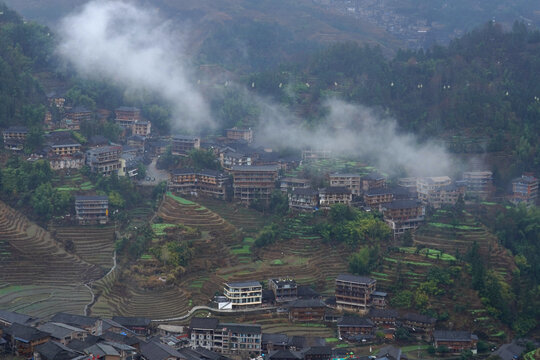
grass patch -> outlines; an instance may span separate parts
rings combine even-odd
[[[170,192],[167,192],[167,196],[168,196],[181,204],[186,205],[195,205],[195,203],[193,202],[178,196],[174,195]]]
[[[145,254],[141,255],[140,259],[145,260],[152,260],[153,258],[153,256],[149,254]]]
[[[231,248],[231,253],[235,255],[250,255],[251,253],[251,246],[249,245],[242,245],[244,246],[240,247]]]
[[[482,230],[482,228],[480,227],[476,227],[465,225],[458,225],[454,226],[449,224],[443,223],[433,222],[429,222],[428,225],[439,228],[457,229],[462,230]]]
[[[505,332],[501,330],[502,331],[496,332],[498,333],[491,334],[488,336],[495,337],[503,337],[505,336]]]
[[[277,266],[284,265],[283,261],[279,259],[275,259],[277,260],[273,260],[271,263],[271,265]]]
[[[253,244],[255,242],[255,238],[249,237],[245,237],[243,241],[245,243],[249,244]]]
[[[158,236],[162,236],[166,235],[165,230],[169,228],[173,228],[178,226],[174,224],[164,223],[158,223],[156,224],[152,224],[152,230],[153,230],[155,235]]]
[[[322,328],[327,327],[323,324],[315,323],[304,323],[299,325],[302,327],[311,327]]]
[[[331,338],[325,338],[326,343],[331,343],[340,341],[339,340],[339,339],[334,337],[329,337]]]
[[[451,255],[435,249],[424,248],[420,250],[419,255],[424,255],[428,254],[427,257],[431,259],[434,259],[446,261],[456,261],[457,259],[453,256]],[[417,248],[415,247],[400,247],[399,249],[404,252],[412,254],[416,254]]]
[[[402,352],[407,352],[417,350],[424,350],[429,348],[431,346],[429,345],[413,345],[404,347],[401,348]]]
[[[432,266],[432,264],[431,263],[421,262],[417,262],[405,260],[400,261],[404,264],[407,264],[419,266]],[[384,257],[386,258],[383,258],[387,261],[395,263],[399,262],[398,261],[398,260],[391,258]]]
[[[374,275],[382,277],[387,277],[390,275],[383,273],[375,272],[371,272],[372,275]]]
[[[57,187],[56,190],[61,191],[77,191],[78,189],[79,188],[71,187],[64,186],[62,187]]]

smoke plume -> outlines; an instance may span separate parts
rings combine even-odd
[[[432,176],[452,174],[452,170],[457,165],[455,161],[447,152],[444,146],[433,141],[420,143],[415,135],[399,131],[397,123],[394,119],[377,113],[373,110],[360,105],[355,105],[336,99],[328,99],[325,105],[329,111],[325,121],[313,127],[307,128],[292,114],[284,108],[266,101],[259,101],[261,112],[260,128],[257,133],[257,137],[260,141],[268,146],[281,147],[292,147],[300,149],[328,150],[337,155],[357,157],[366,161],[387,173],[394,174],[405,172],[411,176]]]
[[[157,92],[171,103],[176,111],[177,127],[199,131],[213,125],[210,108],[199,91],[190,82],[189,59],[178,44],[185,34],[175,31],[171,24],[162,20],[155,11],[145,8],[140,8],[121,0],[95,0],[86,4],[80,11],[65,18],[61,24],[62,41],[59,52],[74,65],[80,73],[90,76],[100,76],[112,79],[131,89]],[[261,145],[274,148],[285,147],[301,149],[307,148],[329,150],[338,155],[354,156],[376,166],[381,170],[390,174],[406,172],[416,176],[452,174],[451,169],[455,167],[454,161],[443,146],[432,141],[420,143],[415,135],[399,132],[396,121],[362,106],[349,104],[335,99],[327,100],[328,115],[318,126],[306,127],[304,122],[287,109],[252,94],[245,88],[239,91],[262,110],[256,136]]]
[[[214,125],[208,107],[203,97],[190,82],[189,60],[181,46],[182,33],[178,31],[168,22],[163,20],[155,10],[138,7],[131,3],[119,0],[94,0],[84,5],[79,11],[64,18],[60,25],[61,44],[58,49],[59,53],[73,65],[77,71],[83,75],[111,79],[132,91],[153,92],[160,95],[171,104],[174,112],[176,128],[182,128],[196,131]]]

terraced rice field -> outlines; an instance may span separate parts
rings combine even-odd
[[[77,256],[67,253],[54,239],[49,232],[29,221],[25,216],[0,201],[0,214],[1,254],[2,258],[0,276],[0,308],[22,310],[31,315],[47,316],[58,311],[74,311],[81,313],[85,305],[90,299],[90,292],[81,285],[101,277],[105,273],[100,267],[89,263]]]
[[[75,226],[71,227],[57,227],[53,230],[58,240],[65,244],[70,241],[74,244],[74,253],[89,263],[97,265],[107,270],[112,267],[113,263],[112,257],[114,250],[114,226],[103,227],[81,226]]]
[[[335,330],[326,326],[323,324],[313,324],[291,323],[285,318],[277,318],[275,319],[269,319],[257,320],[257,323],[260,324],[264,333],[274,333],[285,334],[289,336],[304,336],[311,337],[332,338],[336,336]]]

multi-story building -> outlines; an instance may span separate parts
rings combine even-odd
[[[424,204],[428,204],[433,201],[433,197],[435,197],[437,192],[444,187],[448,186],[452,184],[450,177],[446,176],[440,176],[438,177],[426,177],[417,179],[417,189],[418,199],[422,201]]]
[[[218,171],[205,169],[201,170],[197,170],[182,168],[184,169],[176,169],[172,171],[168,186],[169,190],[183,194],[188,194],[197,195],[201,194],[220,199],[225,199],[228,180],[228,176],[225,174]]]
[[[279,303],[282,302],[294,301],[298,298],[297,285],[295,281],[291,279],[274,279],[268,279],[268,286],[270,290],[274,293],[275,301]]]
[[[325,316],[325,312],[326,306],[324,302],[319,299],[301,299],[297,300],[290,304],[289,309],[289,320],[295,322],[320,322],[324,321]]]
[[[51,142],[47,149],[48,155],[53,156],[66,156],[73,155],[81,151],[81,146],[82,145],[71,139],[63,139],[63,140]]]
[[[313,211],[317,209],[319,202],[319,192],[315,190],[307,188],[297,188],[288,194],[289,204],[289,208],[294,210],[307,211]]]
[[[383,187],[381,188],[374,188],[369,190],[365,192],[363,196],[366,206],[373,207],[377,207],[381,204],[392,202],[394,198],[394,194],[392,190]]]
[[[249,143],[253,142],[253,132],[251,128],[240,128],[234,127],[226,130],[226,137],[231,140],[243,140]]]
[[[75,204],[76,218],[79,224],[83,225],[92,224],[106,224],[108,221],[108,200],[107,196],[75,196]]]
[[[219,160],[222,167],[227,170],[231,170],[235,166],[252,166],[252,156],[248,155],[238,152],[227,147],[225,150],[219,152]]]
[[[132,129],[132,133],[133,135],[144,136],[149,136],[151,132],[151,122],[149,121],[137,121],[133,124]]]
[[[171,151],[173,155],[180,155],[185,156],[189,154],[193,150],[200,148],[200,137],[191,136],[175,135],[172,139]]]
[[[375,327],[374,323],[368,318],[355,316],[346,315],[339,321],[337,325],[338,329],[338,334],[339,338],[344,339],[350,339],[355,337],[359,337],[373,335]]]
[[[83,121],[90,121],[92,118],[92,111],[89,110],[83,107],[77,107],[66,111],[65,116],[63,120],[63,126],[71,130],[80,130],[80,123]]]
[[[103,146],[87,150],[86,155],[86,163],[90,168],[92,172],[96,172],[105,175],[110,175],[118,171],[121,167],[120,158],[122,151],[122,146]]]
[[[425,217],[425,206],[416,200],[396,200],[392,202],[384,204],[380,207],[383,214],[384,221],[389,225],[393,232],[394,236],[398,236],[402,234],[406,231],[413,230],[419,227],[422,222],[423,224]]]
[[[523,175],[519,178],[517,178],[512,181],[512,187],[513,193],[511,199],[512,203],[517,204],[525,204],[528,206],[535,205],[537,201],[538,195],[538,191],[539,183],[538,179],[531,175]]]
[[[232,305],[232,309],[244,309],[252,307],[257,307],[262,305],[262,285],[257,281],[247,281],[245,282],[236,282],[226,283],[224,289],[224,294],[226,298],[230,301]]]
[[[88,334],[86,330],[71,326],[66,324],[53,322],[49,322],[36,327],[41,331],[49,333],[54,340],[66,345],[72,340],[78,339],[79,340],[84,341]]]
[[[434,208],[437,209],[445,205],[452,205],[452,206],[456,204],[460,196],[462,197],[465,195],[466,187],[465,183],[462,181],[456,181],[456,182],[446,186],[441,187],[432,193],[431,194],[427,203]]]
[[[3,131],[3,136],[4,148],[8,150],[17,151],[22,151],[28,134],[28,130],[26,127],[18,126],[12,126]]]
[[[132,129],[135,122],[136,122],[141,120],[140,113],[140,109],[133,107],[127,107],[123,106],[118,108],[115,110],[116,118],[115,120],[118,125],[124,128]]]
[[[467,193],[472,196],[484,199],[488,198],[492,191],[493,187],[493,173],[490,171],[471,171],[469,172],[464,172],[462,179],[466,183],[467,189]]]
[[[387,297],[387,293],[386,292],[378,291],[374,291],[371,296],[372,300],[372,307],[376,309],[385,309],[387,304],[386,301]]]
[[[330,159],[333,153],[329,150],[314,150],[308,149],[310,150],[303,150],[302,153],[302,161],[305,162],[315,161],[319,160]]]
[[[220,323],[218,329],[214,335],[214,351],[225,354],[238,355],[246,354],[247,355],[260,355],[261,351],[262,335],[261,325],[252,324]]]
[[[280,180],[282,181],[281,182],[280,187],[281,191],[286,192],[296,189],[301,189],[310,188],[311,184],[309,179],[296,178],[290,177],[285,177]]]
[[[444,346],[449,349],[449,352],[453,354],[459,354],[464,351],[469,350],[475,355],[477,351],[477,346],[478,338],[477,336],[467,331],[459,331],[439,330],[435,330],[433,334],[434,341],[433,345],[436,349]]]
[[[414,336],[418,339],[420,339],[428,341],[432,338],[435,326],[436,319],[429,316],[415,313],[405,313],[400,319],[403,327],[409,329],[410,335]]]
[[[369,317],[377,327],[385,329],[395,329],[397,320],[399,315],[397,311],[392,309],[382,309],[372,308],[369,313]]]
[[[56,155],[50,156],[49,155],[47,159],[52,170],[73,169],[81,169],[84,164],[84,154],[79,152],[72,155],[64,156],[58,156]]]
[[[345,174],[335,173],[329,175],[330,185],[332,187],[344,187],[350,190],[352,195],[356,196],[360,195],[362,190],[361,183],[361,176],[357,174]]]
[[[372,304],[372,295],[376,288],[376,280],[372,278],[364,276],[358,276],[347,274],[341,274],[336,278],[335,285],[336,304],[339,309],[343,309],[357,311],[363,313],[367,313]]]
[[[362,177],[361,184],[361,188],[363,192],[369,191],[373,189],[377,189],[386,187],[386,177],[378,173],[375,172]]]
[[[350,205],[352,201],[352,194],[350,190],[345,187],[329,187],[325,188],[319,189],[319,203],[321,208],[326,209],[330,208],[331,205],[337,204],[341,204]]]
[[[190,346],[192,349],[201,348],[225,354],[241,355],[242,354],[260,354],[261,350],[262,337],[262,333],[260,325],[251,325],[231,323],[219,323],[218,319],[212,318],[199,318],[193,317],[189,326],[189,332]]]
[[[253,200],[258,199],[268,201],[272,193],[275,188],[278,177],[278,173],[279,167],[275,165],[270,165],[266,166],[233,166],[231,170],[233,177],[234,198],[247,203],[251,203]]]

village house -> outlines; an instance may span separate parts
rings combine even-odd
[[[452,206],[456,204],[459,198],[464,196],[466,191],[466,184],[462,181],[457,181],[449,185],[441,187],[432,193],[427,203],[432,207],[436,209],[440,208],[445,205],[450,205]]]
[[[374,188],[364,192],[363,198],[365,205],[374,208],[378,208],[379,205],[387,203],[392,202],[394,198],[394,194],[392,190],[383,187],[381,188]]]
[[[107,176],[117,172],[121,167],[120,158],[122,151],[122,146],[104,146],[90,149],[86,151],[86,163],[90,168],[91,171]]]
[[[61,323],[48,322],[37,327],[37,329],[44,332],[49,333],[54,340],[66,345],[73,339],[78,339],[84,341],[84,340],[88,334],[87,331],[76,327]]]
[[[200,149],[200,138],[198,137],[192,136],[174,135],[172,138],[171,151],[173,155],[178,155],[187,156],[192,150],[196,150]]]
[[[226,298],[230,301],[232,305],[232,309],[243,309],[253,307],[257,307],[262,305],[262,285],[257,281],[246,281],[244,282],[236,282],[226,283],[224,289],[224,294]]]
[[[332,357],[332,348],[329,346],[312,346],[307,349],[308,350],[303,351],[303,360],[330,360]]]
[[[13,126],[8,128],[3,131],[3,137],[4,147],[6,150],[17,151],[22,151],[28,134],[28,128],[21,126]]]
[[[450,353],[454,354],[458,354],[466,350],[470,350],[475,355],[477,351],[477,346],[478,338],[477,336],[467,331],[460,331],[438,330],[433,331],[433,340],[434,338],[433,347],[438,348],[445,347],[449,349]]]
[[[369,317],[374,324],[379,328],[388,329],[395,329],[397,320],[399,315],[397,311],[392,309],[384,309],[372,308],[369,313]]]
[[[386,187],[386,177],[378,173],[374,172],[362,177],[361,184],[361,190],[365,192],[375,189],[383,188]]]
[[[347,274],[341,274],[336,278],[335,285],[336,306],[340,309],[356,311],[363,313],[367,313],[372,304],[372,295],[376,288],[376,280],[372,278],[364,276],[359,276]]]
[[[223,200],[226,198],[228,179],[227,175],[218,171],[205,169],[196,171],[188,168],[172,170],[168,185],[168,189],[173,192],[198,196],[199,194]]]
[[[325,312],[326,306],[324,302],[319,299],[300,299],[293,302],[289,305],[289,320],[293,322],[323,322],[325,317]]]
[[[308,188],[297,188],[292,190],[288,195],[289,208],[293,210],[306,211],[313,211],[317,209],[319,204],[319,192],[315,190]]]
[[[61,343],[54,341],[50,341],[43,344],[39,345],[34,348],[33,360],[45,360],[68,359],[74,359],[82,357],[83,353],[69,348]],[[81,358],[81,360],[86,360],[88,359]]]
[[[260,325],[250,325],[230,323],[220,323],[216,318],[192,318],[189,328],[190,346],[193,349],[200,347],[220,353],[227,354],[253,354],[257,355],[261,353],[262,333]]]
[[[329,175],[329,181],[331,187],[344,187],[350,190],[351,194],[355,196],[359,196],[362,190],[361,181],[361,176],[357,174],[346,174],[334,173]]]
[[[220,323],[219,328],[221,332],[216,334],[214,338],[215,349],[213,350],[221,353],[234,355],[247,354],[260,355],[261,351],[262,334],[261,325],[250,324]]]
[[[267,201],[270,199],[272,193],[275,188],[278,177],[278,166],[233,166],[231,172],[233,179],[234,198],[246,203],[250,203],[256,199]]]
[[[49,341],[51,337],[49,333],[41,331],[35,328],[20,324],[16,322],[3,330],[4,336],[8,343],[8,346],[12,353],[18,356],[26,358],[31,358],[33,355],[35,347],[36,347]]]
[[[325,209],[329,209],[331,205],[338,204],[350,205],[352,201],[352,194],[350,190],[344,187],[328,187],[326,188],[319,189],[319,203],[321,208]]]
[[[375,327],[374,323],[368,318],[356,316],[346,315],[337,323],[338,333],[338,337],[341,339],[357,341],[363,338],[370,339],[373,335]]]
[[[92,118],[92,112],[84,107],[77,107],[66,111],[66,112],[64,117],[61,122],[61,126],[65,129],[78,131],[80,128],[80,123],[84,121],[90,121]]]
[[[210,350],[214,349],[214,335],[219,324],[219,320],[215,318],[207,318],[193,317],[190,322],[188,335],[190,340],[190,344],[191,348],[195,349],[201,347]]]
[[[7,327],[14,323],[18,323],[23,325],[27,325],[29,326],[38,321],[38,319],[25,314],[22,314],[5,310],[0,310],[0,327],[3,326]]]
[[[314,150],[308,149],[310,150],[303,150],[302,153],[302,161],[304,162],[308,162],[327,159],[330,159],[332,155],[332,152],[328,150]]]
[[[146,152],[147,150],[149,154],[153,156],[159,156],[164,154],[168,151],[167,150],[171,143],[169,140],[161,139],[157,139],[159,140],[151,140],[147,142],[146,142],[145,146]]]
[[[378,309],[385,309],[387,304],[386,301],[387,297],[387,293],[385,292],[378,291],[374,291],[371,296],[372,300],[372,307]]]
[[[84,157],[83,153],[77,153],[67,156],[55,156],[57,155],[49,156],[47,159],[52,170],[73,169],[81,169],[84,165]]]
[[[89,334],[94,335],[99,335],[98,330],[100,327],[101,320],[97,318],[80,315],[64,313],[57,313],[49,320],[52,322],[65,324],[80,328],[86,330]]]
[[[252,157],[242,153],[228,147],[227,147],[219,151],[218,158],[220,163],[223,168],[227,170],[231,170],[235,166],[252,166]]]
[[[439,192],[444,188],[446,188],[452,184],[450,177],[446,176],[440,176],[438,177],[425,177],[417,179],[417,189],[418,199],[426,205],[428,204],[432,206],[438,205],[440,207],[440,197]]]
[[[247,142],[247,143],[251,143],[253,140],[253,132],[251,128],[240,128],[234,127],[226,130],[226,136],[228,139],[235,140],[243,140]]]
[[[395,237],[401,235],[406,231],[410,231],[419,227],[422,222],[423,224],[425,217],[425,207],[417,200],[395,200],[395,201],[381,205],[380,208],[383,214],[384,221],[389,225],[392,230]]]
[[[429,316],[413,313],[407,313],[400,317],[400,319],[403,327],[410,330],[410,334],[420,340],[430,341],[432,338],[435,325],[436,319]]]
[[[133,107],[127,107],[123,106],[116,109],[115,112],[116,117],[115,122],[121,127],[129,129],[132,129],[135,123],[141,120],[140,113],[140,109]]]
[[[130,152],[123,152],[119,159],[120,163],[120,168],[118,171],[118,176],[125,176],[134,177],[138,176],[139,169],[139,165],[143,163],[143,159],[142,156],[134,154]]]
[[[295,281],[291,279],[283,278],[278,279],[274,278],[268,280],[268,288],[273,292],[275,300],[277,303],[292,301],[296,300],[298,297],[297,289],[297,285]]]
[[[133,125],[131,129],[132,129],[132,134],[135,135],[147,137],[151,134],[151,122],[149,121],[136,121]]]
[[[138,335],[146,336],[151,333],[151,320],[146,318],[140,317],[131,317],[113,316],[111,319],[121,325],[127,329]]]
[[[129,146],[135,147],[143,149],[145,144],[146,138],[145,136],[137,135],[132,135],[126,139],[128,147]]]
[[[290,177],[285,177],[281,179],[280,184],[280,188],[282,192],[286,192],[291,191],[295,189],[301,189],[310,188],[311,184],[309,179],[305,179]]]
[[[512,182],[512,192],[511,202],[515,204],[515,205],[524,204],[528,206],[535,205],[537,201],[538,195],[538,188],[539,184],[538,179],[531,175],[525,174],[518,178],[514,179]]]
[[[76,219],[80,225],[106,224],[108,221],[108,196],[75,196],[75,203]]]
[[[493,190],[493,173],[490,171],[470,171],[468,172],[464,172],[462,178],[466,184],[467,190],[466,189],[468,195],[475,197],[485,200],[489,197]]]

